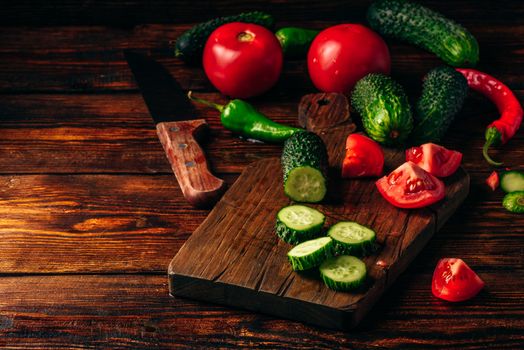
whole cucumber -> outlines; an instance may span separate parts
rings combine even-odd
[[[387,145],[395,146],[403,144],[412,130],[413,126],[413,119],[408,99],[401,85],[388,76],[380,74],[372,73],[359,80],[355,86],[351,97],[352,105],[361,116],[363,126],[367,134],[374,140],[382,144]]]
[[[435,54],[450,65],[458,67],[467,66],[473,66],[479,61],[479,49],[477,41],[468,30],[437,12],[414,2],[399,0],[378,0],[369,7],[367,14],[367,18],[371,27],[383,35],[393,37],[419,46]]]
[[[413,142],[419,144],[439,141],[446,132],[457,114],[461,109],[467,94],[468,88],[468,84],[464,76],[451,67],[445,66],[440,66],[432,70],[425,76],[424,80],[422,93],[416,104],[414,116],[415,122],[415,127],[411,136]]]
[[[192,63],[197,64],[201,63],[203,50],[207,40],[210,35],[215,29],[224,24],[232,22],[242,22],[258,24],[272,30],[274,26],[274,18],[269,14],[258,11],[247,12],[236,15],[218,18],[198,24],[182,34],[175,42],[175,56],[181,59],[187,63]]]
[[[284,53],[285,57],[290,58],[303,58],[306,56],[310,46],[312,42],[319,32],[318,30],[314,30],[295,27],[285,27],[278,30],[275,34],[281,45]]]

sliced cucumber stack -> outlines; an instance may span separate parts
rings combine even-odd
[[[323,262],[319,268],[321,276],[325,284],[331,289],[337,291],[349,291],[360,287],[366,279],[366,266],[363,261],[353,256],[343,255],[331,258]]]
[[[524,213],[524,191],[515,191],[505,195],[503,199],[503,206],[509,211],[515,213]]]
[[[283,208],[277,213],[276,228],[276,233],[281,239],[290,244],[297,244],[313,238],[320,234],[325,221],[325,216],[319,210],[302,205],[292,205]]]
[[[503,191],[508,193],[518,191],[524,191],[524,173],[517,171],[513,170],[502,173],[500,180],[500,185]]]
[[[328,230],[328,234],[333,240],[336,254],[341,255],[363,255],[372,250],[376,237],[376,235],[374,231],[355,222],[343,221],[334,225]]]
[[[329,237],[322,237],[315,239],[306,241],[296,246],[289,251],[287,255],[292,267],[294,271],[302,270],[306,270],[320,265],[323,261],[332,256],[333,240]]]

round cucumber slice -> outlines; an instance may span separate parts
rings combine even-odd
[[[289,172],[284,185],[285,194],[290,198],[298,202],[308,202],[313,203],[320,202],[324,197],[327,190],[325,178],[321,171],[315,168],[308,166],[301,166],[293,169]]]
[[[332,226],[328,231],[328,235],[334,240],[335,250],[338,255],[364,255],[373,248],[373,245],[376,239],[376,235],[374,231],[366,227],[355,222],[343,221]]]
[[[509,211],[515,213],[524,213],[524,191],[515,191],[517,192],[512,192],[505,195],[503,199],[503,206]]]
[[[290,244],[297,244],[318,236],[321,232],[325,221],[325,216],[319,210],[302,205],[292,205],[283,208],[277,213],[276,228],[276,233],[281,239]]]
[[[325,284],[331,289],[337,291],[349,291],[357,288],[362,285],[365,280],[367,272],[366,270],[366,266],[363,261],[353,256],[342,255],[340,256],[331,258],[323,262],[319,268],[321,276]]]
[[[329,237],[322,237],[315,239],[306,241],[296,246],[289,251],[287,255],[292,267],[294,271],[301,270],[306,270],[319,265],[328,258],[332,256],[333,240]]]
[[[524,191],[524,173],[519,171],[511,170],[513,171],[508,171],[501,174],[500,183],[501,188],[507,193],[518,191]]]

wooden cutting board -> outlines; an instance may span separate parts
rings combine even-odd
[[[292,246],[279,240],[274,231],[276,212],[291,202],[283,193],[280,160],[276,158],[262,160],[248,166],[207,217],[182,247],[171,262],[168,270],[170,292],[174,295],[242,308],[330,328],[343,329],[354,327],[422,249],[432,236],[455,211],[469,192],[469,175],[461,168],[454,175],[446,180],[446,198],[432,207],[414,210],[401,210],[387,203],[376,190],[373,179],[343,180],[338,178],[347,135],[356,129],[351,121],[347,99],[341,94],[314,94],[303,97],[299,107],[299,122],[305,127],[319,134],[326,143],[332,167],[328,195],[322,204],[311,205],[326,214],[328,226],[340,220],[351,220],[370,227],[377,233],[377,250],[374,254],[365,258],[369,277],[364,287],[353,293],[335,292],[327,288],[320,279],[317,270],[300,273],[292,271],[285,255]],[[391,171],[404,161],[404,151],[385,149],[386,161],[385,172]]]

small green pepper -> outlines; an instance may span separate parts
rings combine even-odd
[[[312,42],[319,32],[318,30],[313,30],[295,27],[286,27],[278,30],[275,34],[281,45],[283,50],[284,55],[289,58],[303,58],[306,56],[310,46]]]
[[[224,127],[233,132],[248,138],[273,143],[281,143],[285,141],[297,131],[302,131],[303,129],[291,127],[277,123],[269,119],[264,115],[259,112],[250,104],[242,100],[236,99],[232,100],[225,105],[220,105],[198,98],[192,96],[191,90],[188,94],[188,98],[195,101],[214,108],[221,112],[221,121]]]

